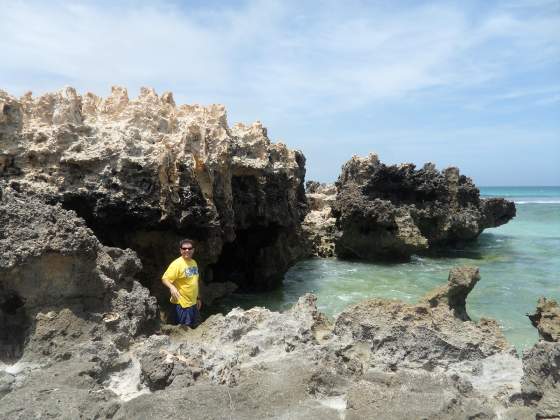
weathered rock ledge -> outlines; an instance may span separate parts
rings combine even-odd
[[[176,105],[171,92],[158,96],[153,89],[142,88],[138,98],[130,99],[125,88],[113,87],[111,95],[105,99],[90,93],[79,95],[72,87],[34,98],[29,93],[18,99],[0,90],[0,181],[23,194],[33,195],[45,203],[58,203],[82,217],[104,245],[135,249],[144,264],[138,277],[157,296],[162,296],[159,279],[166,266],[177,254],[177,242],[185,236],[198,241],[196,256],[207,282],[227,282],[251,290],[265,290],[279,284],[286,269],[305,252],[299,245],[299,226],[306,213],[304,189],[305,159],[301,152],[291,150],[281,143],[274,144],[268,138],[266,129],[260,124],[228,126],[224,106]]]

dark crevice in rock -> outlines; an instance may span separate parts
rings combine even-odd
[[[15,292],[11,290],[0,290],[0,362],[11,363],[17,360],[21,357],[30,326],[30,318],[26,312],[24,299]]]
[[[230,281],[236,284],[244,291],[261,291],[268,290],[280,284],[282,276],[270,272],[267,262],[266,254],[269,254],[276,244],[282,229],[278,226],[269,226],[265,227],[258,227],[247,229],[237,232],[236,238],[233,242],[225,244],[218,262],[210,267],[215,281],[224,282]],[[270,265],[274,265],[271,260]]]

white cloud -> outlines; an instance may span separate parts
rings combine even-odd
[[[551,60],[558,51],[558,16],[545,16],[525,21],[506,11],[491,13],[473,22],[465,11],[451,6],[415,6],[400,10],[383,8],[341,8],[332,3],[323,3],[332,7],[305,7],[291,2],[256,1],[236,10],[215,11],[203,22],[200,16],[175,6],[142,5],[138,8],[85,4],[3,2],[3,24],[0,32],[3,55],[11,58],[2,65],[3,80],[10,74],[19,73],[24,77],[28,72],[58,75],[53,84],[67,81],[87,88],[107,90],[111,83],[124,83],[135,88],[144,84],[167,86],[188,96],[192,88],[201,99],[217,99],[221,96],[234,98],[236,102],[250,96],[258,103],[288,109],[305,110],[308,101],[333,100],[340,107],[352,107],[382,98],[396,97],[433,86],[458,87],[501,77],[512,63],[522,57],[527,64]],[[505,43],[507,48],[494,50],[492,43]],[[29,86],[40,91],[52,86]]]
[[[439,153],[409,119],[410,108],[386,124],[378,120],[356,129],[356,118],[345,120],[342,113],[369,116],[386,107],[399,112],[401,104],[423,112],[422,119],[453,124],[459,129],[472,123],[460,113],[471,113],[474,121],[484,112],[493,112],[503,118],[509,111],[557,106],[560,63],[560,12],[557,1],[439,2],[435,3],[339,1],[250,0],[225,7],[202,2],[195,7],[192,2],[65,2],[58,0],[50,2],[1,0],[0,49],[3,59],[0,69],[0,88],[17,95],[31,89],[38,94],[68,85],[107,96],[113,83],[126,86],[133,97],[141,86],[153,86],[158,91],[173,90],[177,102],[225,103],[233,121],[262,119],[273,137],[289,135],[288,143],[305,149],[304,140],[312,137],[309,133],[337,118],[333,138],[350,141],[367,128],[370,138],[381,138],[384,129],[394,131],[401,123],[428,153]],[[542,126],[552,136],[558,136],[558,126],[533,115],[532,124]],[[484,138],[505,143],[507,134],[498,128]],[[310,164],[321,157],[308,155]],[[333,143],[330,153],[335,155],[338,146]]]

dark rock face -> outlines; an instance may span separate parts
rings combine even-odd
[[[0,258],[0,338],[3,348],[2,361],[16,360],[22,356],[24,348],[31,353],[55,353],[69,345],[65,342],[71,337],[78,341],[83,334],[81,326],[92,325],[97,321],[114,339],[115,343],[126,344],[130,338],[145,330],[155,318],[157,312],[155,298],[132,277],[141,269],[140,261],[132,251],[103,247],[83,221],[73,213],[56,206],[45,205],[42,201],[0,187],[0,246],[2,250]]]
[[[125,89],[114,87],[110,97],[103,99],[92,94],[78,95],[72,87],[36,98],[27,95],[17,100],[0,90],[0,179],[15,189],[51,204],[58,203],[81,216],[103,244],[115,247],[135,249],[143,263],[143,271],[137,275],[163,303],[169,296],[159,283],[161,275],[169,263],[178,256],[178,241],[186,236],[197,241],[196,258],[207,282],[234,282],[247,289],[267,289],[279,284],[285,272],[304,252],[298,239],[298,230],[307,210],[304,191],[305,159],[301,153],[271,142],[261,124],[228,126],[224,106],[176,106],[170,93],[159,96],[152,90],[143,88],[138,99],[129,99]]]
[[[418,170],[411,164],[387,166],[381,163],[375,154],[364,158],[354,157],[344,165],[337,183],[337,199],[333,206],[333,213],[337,220],[337,226],[341,233],[336,241],[336,254],[341,257],[369,259],[407,259],[410,255],[435,247],[474,239],[486,228],[499,226],[515,216],[514,203],[501,199],[482,200],[479,196],[479,192],[470,179],[460,174],[457,168],[449,168],[439,173],[431,163]]]

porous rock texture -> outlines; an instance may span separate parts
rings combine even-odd
[[[326,258],[335,256],[335,248],[334,243],[336,232],[336,220],[333,216],[331,211],[332,205],[336,198],[336,187],[332,184],[324,184],[313,181],[307,181],[306,186],[306,196],[309,210],[302,224],[302,231],[307,242],[308,250],[307,255]]]
[[[333,209],[340,235],[336,235],[336,253],[339,257],[369,259],[408,259],[412,253],[420,253],[431,248],[473,240],[486,228],[495,227],[505,223],[515,216],[515,204],[500,198],[480,199],[478,190],[469,178],[460,174],[457,168],[448,168],[441,172],[436,170],[434,164],[427,164],[419,170],[413,164],[389,165],[382,164],[374,153],[364,158],[355,156],[345,164],[336,184],[337,194]]]
[[[534,327],[538,330],[540,338],[543,340],[551,342],[556,342],[560,341],[560,307],[556,301],[551,299],[547,299],[544,297],[540,297],[537,303],[536,313],[528,315]]]
[[[537,418],[544,419],[555,419],[560,418],[560,337],[558,333],[560,329],[560,310],[556,301],[542,297],[538,300],[536,313],[529,316],[534,326],[539,330],[540,341],[523,354],[523,363],[524,375],[522,379],[522,392],[521,396],[527,404],[535,409]]]
[[[140,334],[150,332],[156,327],[157,313],[156,299],[133,277],[141,268],[140,262],[133,251],[103,246],[84,223],[74,212],[65,210],[59,205],[48,205],[40,200],[0,186],[0,319],[0,418],[110,418],[113,395],[98,384],[115,364],[119,354]]]
[[[265,290],[279,284],[286,269],[305,251],[299,246],[299,226],[306,213],[304,188],[305,158],[299,151],[292,151],[281,143],[271,143],[262,124],[228,126],[224,106],[176,105],[171,92],[158,96],[153,89],[142,88],[138,98],[130,100],[126,89],[113,86],[111,95],[105,99],[90,93],[80,95],[71,87],[35,98],[29,93],[17,99],[0,90],[0,179],[25,194],[31,194],[48,203],[61,203],[64,208],[76,211],[105,245],[135,249],[145,266],[139,277],[163,302],[168,297],[159,280],[167,265],[178,256],[178,240],[188,236],[197,241],[196,258],[207,282],[231,282],[250,290]]]

